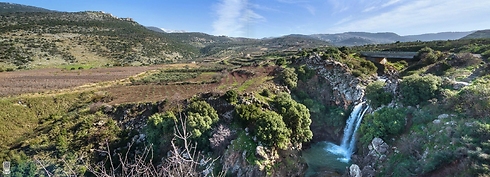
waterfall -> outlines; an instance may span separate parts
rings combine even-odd
[[[331,143],[327,146],[327,150],[332,153],[343,156],[338,158],[338,160],[342,161],[347,163],[350,159],[350,158],[353,153],[355,146],[356,139],[355,138],[355,134],[361,123],[363,117],[367,110],[368,110],[369,106],[364,106],[366,102],[361,102],[355,106],[349,117],[346,122],[346,127],[345,125],[342,141],[340,146]]]

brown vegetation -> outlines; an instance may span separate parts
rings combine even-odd
[[[102,68],[92,69],[70,70],[56,68],[31,70],[25,71],[5,72],[0,73],[0,97],[9,96],[27,93],[36,93],[54,90],[72,88],[83,85],[108,81],[113,81],[127,78],[147,71],[168,67],[181,67],[181,64],[177,64],[173,65],[160,65],[141,67],[124,67]]]

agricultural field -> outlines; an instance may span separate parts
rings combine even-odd
[[[147,66],[115,67],[110,68],[78,69],[54,68],[7,72],[0,73],[0,97],[13,97],[21,95],[36,95],[40,96],[50,94],[64,93],[68,91],[82,91],[86,90],[101,91],[107,94],[111,99],[110,104],[119,104],[137,102],[150,102],[159,101],[167,99],[172,100],[180,100],[191,97],[197,94],[211,92],[223,93],[231,89],[235,89],[241,93],[258,90],[260,85],[273,78],[269,76],[274,70],[274,66],[260,67],[228,67],[221,65],[198,64],[192,63],[186,63],[184,64],[174,64]]]
[[[236,89],[241,92],[246,92],[260,90],[260,86],[265,82],[269,81],[273,78],[268,75],[273,71],[273,67],[245,67],[230,71],[203,72],[192,78],[185,77],[181,80],[171,80],[175,82],[157,83],[153,83],[139,84],[141,82],[136,82],[137,84],[125,84],[115,85],[102,89],[112,97],[110,104],[119,104],[133,102],[152,102],[167,99],[174,101],[185,99],[197,94],[210,92],[223,93],[231,89]],[[168,76],[172,74],[172,72],[164,74],[163,76]],[[155,74],[156,75],[162,76],[160,72]]]
[[[140,74],[145,72],[163,68],[194,67],[198,67],[194,64],[174,64],[170,65],[139,66],[129,67],[98,68],[94,69],[77,69],[71,70],[56,68],[31,70],[10,72],[4,72],[0,73],[0,96],[2,97],[18,95],[28,93],[41,93],[63,89],[69,89],[86,85],[111,81],[116,81]]]

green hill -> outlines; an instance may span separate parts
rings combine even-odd
[[[129,18],[119,18],[107,13],[89,11],[85,12],[13,12],[0,14],[0,36],[5,39],[0,42],[0,50],[3,54],[0,59],[0,66],[23,68],[32,68],[71,64],[80,64],[101,66],[106,65],[141,65],[154,64],[187,60],[199,55],[199,50],[194,46],[174,40],[164,34],[151,31]]]
[[[463,39],[473,39],[486,38],[490,38],[490,29],[486,29],[488,30],[480,30],[470,34],[462,38]]]
[[[0,2],[0,13],[4,13],[21,12],[54,12],[54,11],[42,8],[31,6],[24,5],[12,3],[8,3]]]

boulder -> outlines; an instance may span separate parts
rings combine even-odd
[[[372,166],[368,165],[364,167],[361,172],[363,173],[361,173],[363,177],[374,177],[375,175],[375,170]]]
[[[352,164],[349,168],[349,176],[352,177],[362,177],[360,168],[359,167],[357,164]]]
[[[445,119],[449,117],[449,115],[447,114],[442,114],[437,117],[439,119]]]
[[[380,138],[377,137],[372,140],[370,145],[368,147],[370,151],[373,151],[377,153],[378,154],[382,155],[386,154],[389,148],[389,145],[388,145]]]

